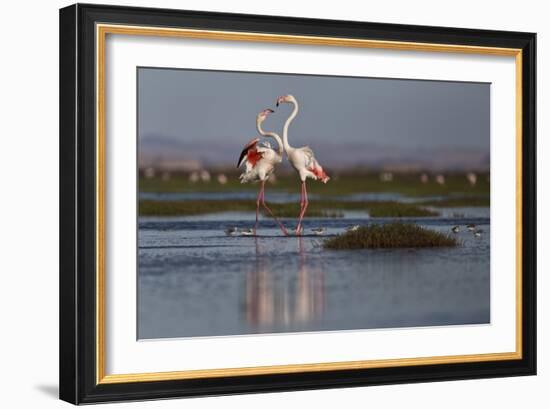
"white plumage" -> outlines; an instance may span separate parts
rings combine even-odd
[[[306,183],[306,179],[309,178],[327,183],[330,178],[316,159],[313,151],[309,146],[305,146],[297,148],[290,146],[288,142],[288,128],[290,124],[294,119],[298,112],[298,103],[294,96],[290,95],[278,97],[276,104],[278,106],[282,103],[288,103],[293,104],[294,108],[291,114],[285,122],[283,133],[283,146],[288,158],[289,162],[299,175],[301,182],[301,197],[300,206],[301,208],[296,229],[295,234],[300,235],[302,231],[302,221],[308,206],[308,201]]]
[[[267,181],[269,177],[273,172],[276,165],[282,162],[282,155],[275,151],[267,141],[263,142],[259,142],[259,138],[252,140],[255,141],[250,147],[246,148],[247,154],[243,156],[239,166],[245,165],[245,170],[239,177],[241,183],[245,183],[261,181]]]
[[[257,198],[256,215],[256,222],[253,231],[255,236],[259,220],[259,209],[260,203],[264,208],[275,220],[285,235],[289,235],[284,227],[274,215],[265,202],[264,191],[265,193],[265,183],[273,172],[276,165],[282,162],[283,148],[281,139],[275,132],[264,132],[261,126],[263,122],[269,114],[274,112],[270,109],[265,109],[258,114],[257,119],[257,129],[260,135],[273,138],[278,144],[278,149],[276,150],[271,147],[270,143],[266,141],[260,143],[260,138],[255,138],[246,144],[239,158],[237,167],[245,166],[245,170],[239,177],[241,183],[257,182],[261,182],[260,190]]]

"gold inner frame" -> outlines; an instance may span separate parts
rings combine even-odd
[[[96,383],[101,384],[192,379],[253,375],[274,374],[408,366],[510,360],[522,359],[522,142],[522,49],[458,45],[356,39],[259,33],[172,28],[107,24],[96,24],[96,31],[96,201]],[[105,44],[107,34],[172,37],[232,41],[239,41],[381,49],[514,56],[516,68],[516,347],[514,352],[389,359],[314,363],[306,364],[247,367],[126,374],[105,374],[105,171]]]

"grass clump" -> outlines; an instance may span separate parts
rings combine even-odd
[[[490,207],[490,197],[486,196],[475,196],[471,197],[465,196],[467,197],[447,198],[439,200],[433,200],[423,201],[419,203],[420,205],[444,208],[453,207]]]
[[[455,238],[445,234],[424,228],[415,224],[391,223],[392,224],[374,225],[363,226],[355,231],[349,231],[336,237],[326,240],[323,244],[324,248],[329,249],[372,249],[395,248],[415,248],[438,247],[453,247],[459,244]]]

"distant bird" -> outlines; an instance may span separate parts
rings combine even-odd
[[[384,172],[379,175],[380,181],[385,182],[389,182],[393,181],[393,173],[389,172]]]
[[[227,182],[228,180],[226,175],[222,173],[217,176],[217,179],[218,183],[223,185],[227,184]]]
[[[239,229],[236,227],[230,227],[225,230],[225,234],[232,237],[238,235],[239,233]]]
[[[471,172],[467,173],[466,177],[468,181],[471,186],[475,186],[477,182],[477,176],[475,173]]]
[[[460,227],[458,226],[453,226],[451,230],[452,230],[453,233],[459,233],[460,229]]]
[[[251,236],[256,235],[255,230],[256,229],[250,228],[249,229],[245,229],[241,231],[241,235],[244,236]]]
[[[357,231],[360,227],[360,225],[353,225],[348,227],[347,227],[346,231],[353,232]]]
[[[476,225],[474,224],[468,224],[466,227],[468,231],[474,231],[476,229]]]
[[[189,181],[192,183],[195,183],[199,181],[200,177],[198,172],[196,171],[195,171],[191,173],[189,177]]]
[[[314,228],[310,230],[316,235],[322,235],[326,232],[326,228],[322,227],[318,227],[320,228]]]
[[[305,146],[298,148],[291,147],[288,142],[288,128],[290,124],[298,114],[298,103],[294,96],[290,95],[277,97],[276,105],[278,106],[283,103],[288,103],[293,104],[294,108],[291,114],[286,121],[283,130],[283,146],[289,161],[299,175],[301,182],[301,198],[300,205],[301,209],[296,230],[297,235],[301,234],[302,228],[302,221],[308,206],[308,201],[306,183],[306,178],[311,178],[315,180],[319,180],[325,183],[330,179],[316,159],[312,150],[309,146]]]
[[[209,172],[208,171],[203,169],[204,170],[201,170],[199,174],[201,182],[208,182],[211,180],[211,176]]]
[[[278,145],[278,151],[273,149],[268,142],[259,143],[260,138],[255,138],[246,144],[239,158],[237,167],[241,167],[245,163],[245,170],[240,176],[241,183],[260,181],[261,185],[256,202],[256,222],[254,228],[254,235],[259,223],[259,208],[261,204],[265,209],[276,221],[285,236],[288,232],[275,216],[265,202],[264,194],[266,181],[273,172],[276,165],[282,162],[283,146],[281,139],[278,134],[271,132],[264,132],[261,125],[270,113],[275,112],[270,109],[266,109],[257,114],[256,126],[260,135],[274,138]]]
[[[144,170],[144,175],[146,179],[151,179],[155,177],[155,172],[156,174],[155,168],[151,167],[149,167]]]

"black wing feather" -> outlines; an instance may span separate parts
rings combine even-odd
[[[247,155],[247,151],[248,153],[249,148],[245,148],[241,153],[238,160],[237,167],[238,168],[240,167],[245,156],[246,157]]]
[[[246,157],[249,150],[255,147],[258,142],[259,142],[260,138],[255,138],[245,145],[245,146],[239,157],[237,165],[238,169],[242,164],[244,157]]]

